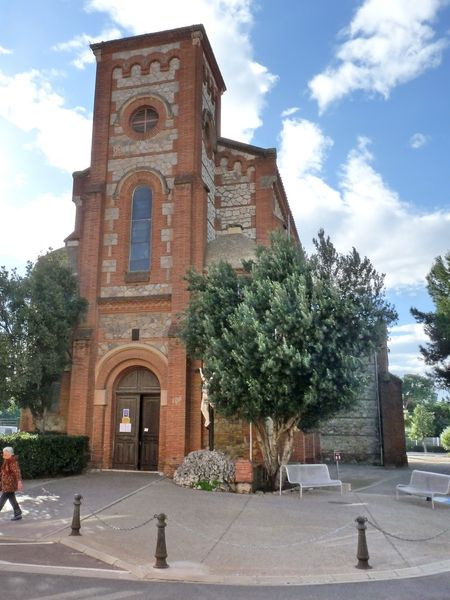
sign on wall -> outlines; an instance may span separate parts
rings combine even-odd
[[[121,421],[119,425],[119,432],[127,433],[131,433],[131,429],[132,427],[128,408],[124,408],[122,411],[122,417]]]

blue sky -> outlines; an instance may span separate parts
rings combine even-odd
[[[385,274],[388,295],[400,314],[399,324],[391,330],[390,369],[397,374],[425,372],[417,347],[427,339],[409,314],[410,306],[431,309],[424,281],[435,257],[450,249],[450,199],[449,178],[450,134],[450,0],[168,0],[162,5],[150,0],[17,0],[0,0],[0,264],[20,268],[49,247],[58,248],[73,228],[74,211],[71,199],[72,172],[89,166],[95,66],[89,43],[203,22],[228,88],[222,100],[222,136],[261,146],[277,148],[279,166],[303,244],[308,251],[319,228],[323,226],[339,250],[345,252],[354,246]]]

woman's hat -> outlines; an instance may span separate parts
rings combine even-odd
[[[5,451],[12,455],[14,455],[14,449],[11,447],[7,447],[3,448],[3,451]]]

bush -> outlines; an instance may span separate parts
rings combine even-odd
[[[12,446],[19,459],[22,476],[25,479],[79,474],[86,468],[89,457],[89,438],[85,436],[72,436],[57,434],[16,433],[16,434],[0,436],[0,447]]]
[[[217,480],[210,482],[203,480],[199,480],[194,486],[195,489],[200,489],[204,491],[214,491],[220,487],[221,483]]]
[[[424,452],[424,449],[422,444],[417,444],[419,445],[414,444],[414,442],[409,443],[411,444],[406,443],[406,450],[409,452]],[[446,453],[445,449],[442,445],[438,446],[431,445],[427,444],[426,446],[427,450],[427,452],[432,453]]]
[[[406,438],[406,450],[409,451],[415,451],[416,445],[414,441],[409,438]],[[422,446],[422,450],[423,452],[423,448]]]
[[[428,452],[441,453],[445,453],[447,452],[445,448],[441,445],[437,446],[427,446],[427,450]]]
[[[174,482],[181,486],[198,488],[206,490],[213,490],[217,489],[226,490],[230,489],[230,484],[234,482],[235,476],[235,466],[233,461],[229,457],[218,451],[201,450],[192,452],[186,456],[183,462],[176,470],[174,476]]]
[[[450,451],[450,426],[449,426],[445,428],[441,434],[440,439],[441,445],[446,449],[444,450]]]

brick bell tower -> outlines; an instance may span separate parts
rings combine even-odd
[[[214,152],[220,125],[220,98],[225,86],[203,26],[189,27],[91,45],[97,61],[91,164],[89,169],[75,173],[73,198],[77,208],[75,232],[65,241],[68,251],[79,277],[81,293],[90,304],[84,324],[75,335],[67,419],[67,433],[90,435],[93,463],[104,467],[149,468],[171,471],[180,463],[191,445],[200,446],[200,438],[190,442],[188,390],[189,380],[185,350],[172,334],[175,317],[186,305],[187,295],[183,278],[191,264],[202,271],[208,231],[208,204],[214,204]]]
[[[243,259],[253,258],[256,244],[267,244],[271,230],[279,228],[298,238],[276,163],[276,152],[220,137],[220,101],[225,85],[202,25],[188,27],[91,45],[97,61],[91,164],[87,170],[74,173],[73,199],[77,207],[75,230],[65,242],[73,268],[78,274],[81,293],[90,303],[84,324],[75,333],[72,367],[61,397],[68,433],[89,435],[92,464],[105,468],[159,470],[171,474],[188,452],[209,446],[211,442],[201,415],[201,383],[197,365],[188,361],[184,347],[176,337],[177,317],[189,301],[184,276],[191,265],[200,272],[219,260],[228,260],[239,270]],[[215,428],[215,447],[241,456],[249,453],[248,423],[228,422],[217,417]]]

